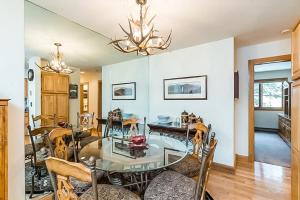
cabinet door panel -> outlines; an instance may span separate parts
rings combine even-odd
[[[55,85],[57,81],[55,80],[57,79],[55,75],[55,74],[43,72],[42,75],[42,81],[41,79],[42,85],[42,92],[55,92]]]
[[[68,93],[69,87],[69,77],[65,75],[58,75],[56,78],[55,87],[55,91],[59,93]]]
[[[300,186],[299,182],[300,180],[299,171],[300,173],[300,168],[299,161],[300,163],[299,155],[300,157],[299,151],[295,150],[297,149],[292,148],[292,155],[291,172],[291,177],[292,195],[292,200],[296,199],[298,200],[300,197],[299,192]]]
[[[67,122],[69,117],[68,118],[69,114],[69,98],[67,94],[57,94],[56,97],[57,105],[56,112],[58,120],[59,121],[63,121]]]
[[[300,78],[300,26],[299,23],[296,29],[292,34],[292,76],[293,80]]]
[[[300,149],[300,79],[298,80],[292,84],[292,124],[291,123],[292,129],[292,147],[296,149],[298,152]]]
[[[42,97],[42,115],[50,116],[54,116],[52,115],[56,114],[56,95],[54,94],[43,94]],[[54,122],[52,120],[46,121],[47,120],[43,120],[42,123],[42,125],[50,125]]]

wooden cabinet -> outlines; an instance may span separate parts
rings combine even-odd
[[[59,121],[63,121],[68,122],[69,116],[69,76],[60,74],[52,73],[42,72],[42,80],[41,78],[42,84],[41,82],[42,88],[42,94],[41,105],[42,115],[51,116],[55,115],[59,123]],[[52,123],[52,121],[47,121],[43,120],[41,125],[48,125]]]
[[[69,87],[69,77],[68,75],[58,74],[54,73],[42,72],[42,81],[41,79],[42,85],[42,92],[49,93],[68,93]]]
[[[8,199],[7,195],[8,177],[8,166],[7,168],[8,162],[8,152],[7,148],[8,142],[8,100],[1,100],[0,98],[0,199],[2,200],[6,200]]]
[[[298,25],[294,31],[293,30],[292,37],[292,76],[293,80],[300,78],[300,24],[298,24]]]
[[[69,111],[69,98],[68,94],[59,94],[57,95],[56,96],[56,104],[57,104],[56,108],[57,108],[56,112],[57,120],[60,121],[68,121]]]
[[[283,140],[290,146],[291,140],[291,121],[289,116],[284,114],[279,114],[278,126],[279,128],[279,133]]]
[[[300,187],[300,173],[299,175],[300,163],[299,155],[300,149],[300,79],[299,79],[292,84],[292,136],[292,167],[291,165],[292,177],[292,200],[296,200],[300,199],[300,195],[299,191]]]
[[[25,112],[24,115],[24,130],[26,131],[24,131],[27,136],[28,133],[28,129],[27,128],[29,124],[29,112]]]
[[[299,155],[300,157],[299,151],[295,150],[297,149],[292,148],[291,150],[292,152],[291,169],[292,177],[291,175],[292,193],[292,200],[298,200],[300,196],[300,192],[299,194],[300,188],[299,182],[300,180],[300,164],[299,166],[300,159]]]
[[[25,78],[24,81],[24,97],[27,98],[28,96],[28,79]]]

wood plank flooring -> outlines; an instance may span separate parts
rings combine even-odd
[[[286,168],[278,166],[257,162],[250,164],[241,162],[237,164],[236,174],[229,174],[213,170],[211,172],[208,185],[208,190],[211,194],[215,200],[291,200],[291,172],[290,168]]]

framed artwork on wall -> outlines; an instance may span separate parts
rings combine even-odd
[[[112,84],[112,100],[136,100],[136,82],[129,82],[131,83],[126,83]]]
[[[78,85],[74,84],[70,84],[69,87],[69,98],[72,99],[77,99],[78,97]]]
[[[204,76],[197,76],[185,77],[175,78],[165,79],[163,80],[164,94],[164,100],[207,100],[207,75],[202,75]]]

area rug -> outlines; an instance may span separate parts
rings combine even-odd
[[[39,181],[36,175],[35,179],[34,188],[35,193],[41,193],[45,191],[52,191],[52,186],[51,184],[49,175],[48,175],[46,170],[45,170],[43,171],[42,172],[42,176],[40,180]],[[26,193],[30,193],[31,191],[31,180],[33,172],[33,166],[32,168],[30,162],[29,162],[25,164],[25,189]]]
[[[255,161],[276,165],[284,167],[290,167],[291,165],[291,150],[290,148],[276,132],[272,133],[273,132],[255,132]]]

